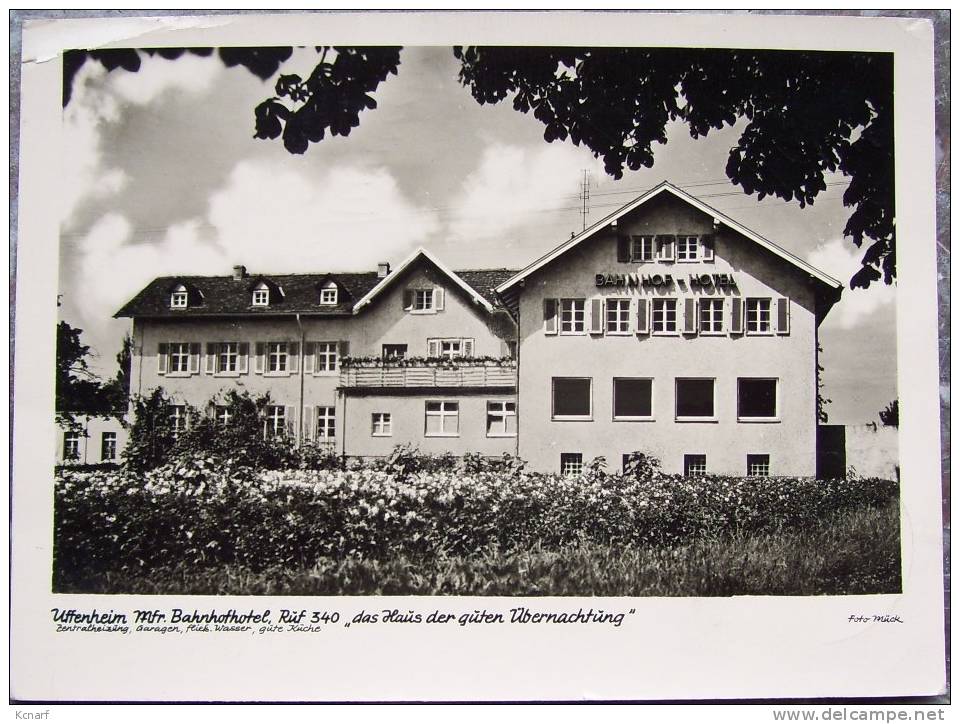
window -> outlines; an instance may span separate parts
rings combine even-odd
[[[706,454],[684,454],[684,475],[689,477],[706,475],[707,471],[706,466]]]
[[[652,379],[642,378],[613,378],[613,416],[615,420],[627,420],[652,419]]]
[[[169,419],[173,438],[176,439],[182,431],[187,429],[186,407],[182,405],[172,405],[170,409]]]
[[[715,419],[714,400],[714,379],[676,378],[676,420],[704,420]]]
[[[461,339],[451,339],[449,340],[440,340],[440,356],[446,358],[451,359],[461,357],[463,353],[463,344]]]
[[[517,433],[516,403],[512,401],[487,401],[487,437],[515,437]]]
[[[770,334],[772,331],[771,318],[771,298],[748,298],[746,301],[746,328],[747,334]]]
[[[474,338],[429,338],[427,348],[427,356],[433,358],[443,358],[447,359],[466,358],[472,357],[474,353]]]
[[[63,457],[64,460],[78,460],[80,455],[79,454],[80,434],[77,432],[64,432]]]
[[[172,290],[170,305],[172,309],[183,309],[188,307],[188,292],[185,286],[181,285]]]
[[[338,342],[317,342],[315,350],[315,371],[319,373],[322,372],[335,372],[337,369],[338,355]]]
[[[403,359],[407,356],[408,344],[384,344],[382,347],[382,358],[385,360],[398,360]]]
[[[769,454],[747,454],[747,475],[757,477],[765,477],[769,476],[770,457]]]
[[[218,425],[225,427],[229,425],[232,418],[232,414],[227,406],[219,405],[214,408],[214,417]]]
[[[106,461],[115,460],[117,456],[117,434],[114,432],[103,432],[101,436],[101,460]]]
[[[189,343],[170,343],[169,348],[169,368],[171,373],[188,373],[190,360],[190,347]]]
[[[253,306],[269,306],[269,289],[265,284],[261,284],[253,291],[252,302]]]
[[[674,298],[659,298],[652,300],[652,330],[654,334],[677,334],[677,300]]]
[[[284,342],[271,342],[267,344],[267,372],[286,372],[288,365],[288,345]]]
[[[280,405],[272,405],[266,407],[265,429],[265,437],[278,437],[283,435],[285,431],[286,416],[285,413],[285,407]]]
[[[700,334],[710,334],[721,333],[723,330],[723,311],[724,303],[723,299],[701,298],[699,301],[699,312]]]
[[[321,288],[320,295],[320,305],[336,305],[338,302],[338,290],[336,286],[333,282],[329,282]]]
[[[677,236],[676,247],[676,260],[679,262],[689,262],[698,260],[698,236]]]
[[[572,334],[583,333],[585,330],[585,299],[561,299],[561,321],[560,330],[562,334]]]
[[[425,405],[426,416],[425,425],[425,436],[459,436],[459,403],[455,401],[427,401]]]
[[[655,256],[654,236],[633,236],[631,239],[630,256],[632,262],[649,262],[654,260]]]
[[[552,419],[591,419],[592,414],[591,397],[591,378],[556,378],[552,379]]]
[[[739,420],[776,420],[778,415],[777,406],[777,378],[738,378],[738,401],[737,412]]]
[[[391,413],[379,412],[372,413],[372,435],[386,437],[392,436],[392,424]]]
[[[630,332],[630,315],[631,299],[613,298],[606,301],[606,330],[608,334],[626,334]]]
[[[316,428],[317,434],[317,439],[327,441],[335,439],[335,408],[331,406],[319,406],[317,409],[317,424]]]
[[[235,342],[225,342],[218,345],[218,358],[217,371],[223,373],[233,373],[238,371],[239,344]]]
[[[570,476],[574,476],[582,474],[583,470],[583,458],[582,453],[561,453],[560,460],[560,471],[561,475]]]
[[[432,311],[434,308],[434,289],[414,289],[413,308],[414,311]]]

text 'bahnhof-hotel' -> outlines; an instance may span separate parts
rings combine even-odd
[[[840,295],[842,284],[667,182],[661,184],[524,268],[453,271],[422,248],[392,270],[384,263],[376,272],[280,275],[251,273],[238,266],[230,277],[165,277],[153,281],[116,314],[133,320],[132,394],[143,395],[160,385],[175,400],[171,413],[175,426],[187,426],[190,406],[229,424],[227,408],[214,403],[236,385],[255,395],[270,392],[264,431],[323,445],[344,456],[380,456],[407,442],[427,453],[517,454],[537,470],[576,474],[589,460],[602,455],[613,470],[634,450],[656,455],[666,472],[813,476],[816,468],[818,326]]]

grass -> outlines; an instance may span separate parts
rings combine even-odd
[[[670,548],[621,549],[598,545],[573,545],[560,550],[537,549],[507,553],[488,551],[473,555],[415,561],[399,557],[385,560],[323,559],[310,569],[275,569],[259,573],[228,565],[205,568],[186,565],[131,573],[116,571],[59,582],[57,592],[155,594],[244,595],[463,595],[606,596],[854,595],[901,592],[899,512],[896,500],[881,508],[865,508],[839,513],[810,528],[768,534],[732,535]]]

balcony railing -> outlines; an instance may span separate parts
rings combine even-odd
[[[438,363],[415,364],[400,362],[387,362],[374,366],[342,366],[340,376],[340,386],[346,388],[383,387],[391,388],[430,387],[446,388],[467,387],[516,387],[516,364],[512,361],[502,361],[498,362],[457,360],[449,365]]]

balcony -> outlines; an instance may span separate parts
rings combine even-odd
[[[362,394],[366,391],[394,391],[398,393],[433,392],[440,390],[494,390],[503,393],[516,391],[516,361],[509,358],[502,359],[410,360],[385,361],[377,360],[359,362],[348,358],[341,363],[340,386],[346,394]]]

